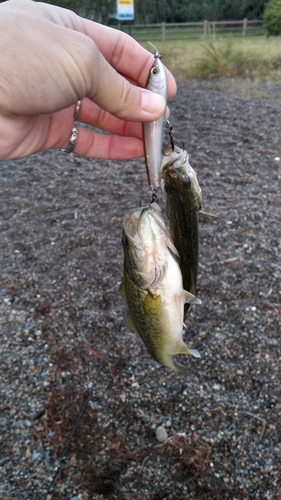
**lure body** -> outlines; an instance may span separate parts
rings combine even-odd
[[[166,110],[165,110],[159,119],[152,122],[143,123],[143,128],[145,152],[146,167],[148,180],[150,186],[155,192],[160,183],[163,134]],[[150,74],[146,88],[151,91],[160,95],[167,101],[167,87],[166,76],[164,66],[161,61],[161,55],[156,48],[155,60],[150,72]]]

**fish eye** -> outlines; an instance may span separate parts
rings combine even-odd
[[[191,179],[189,175],[183,174],[182,173],[181,178],[182,178],[184,183],[187,185],[191,185]]]
[[[157,75],[159,72],[159,68],[155,66],[155,68],[154,66],[151,70],[151,74],[153,75]]]
[[[124,234],[122,237],[122,241],[121,239],[123,247],[127,247],[128,245],[128,240]]]
[[[169,193],[167,192],[171,191],[170,186],[166,181],[164,184],[164,185],[165,192]]]

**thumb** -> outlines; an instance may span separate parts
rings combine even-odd
[[[161,96],[152,92],[132,84],[116,71],[106,60],[96,47],[96,63],[94,66],[94,73],[92,77],[91,89],[89,93],[88,97],[106,111],[121,119],[129,121],[153,121],[160,117],[165,110],[166,104],[165,99]]]

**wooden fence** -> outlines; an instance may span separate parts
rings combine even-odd
[[[148,24],[144,25],[136,24],[127,24],[123,23],[118,25],[118,29],[125,31],[135,38],[137,40],[141,42],[149,40],[152,41],[160,41],[164,42],[170,40],[193,39],[205,39],[218,36],[237,36],[241,37],[252,36],[257,36],[264,35],[263,23],[259,20],[249,20],[246,19],[238,21],[220,21],[210,22],[206,20],[204,22],[182,23],[174,23]]]

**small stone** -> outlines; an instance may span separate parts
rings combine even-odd
[[[162,426],[158,426],[156,429],[156,433],[155,431],[157,441],[161,443],[165,442],[168,436],[167,437],[167,433],[166,429]]]
[[[120,396],[121,401],[124,403],[126,400],[126,394],[125,393],[121,393]]]

